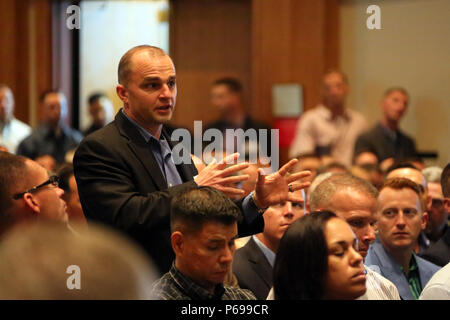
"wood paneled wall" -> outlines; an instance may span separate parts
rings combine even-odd
[[[15,116],[26,123],[36,124],[36,115],[40,113],[37,109],[37,100],[40,92],[51,87],[52,83],[52,43],[51,20],[51,0],[24,0],[20,1],[10,0],[1,0],[0,5],[0,41],[1,45],[0,58],[2,66],[0,70],[0,82],[10,86],[15,96]]]
[[[186,1],[172,0],[170,11],[170,52],[176,66],[179,86],[177,108],[174,117],[174,123],[191,129],[193,120],[202,120],[206,123],[218,117],[216,111],[211,109],[209,101],[209,91],[211,82],[220,76],[229,75],[237,76],[243,81],[248,101],[248,111],[252,117],[271,124],[273,120],[271,108],[271,92],[273,84],[299,82],[303,87],[305,110],[314,107],[320,100],[320,79],[326,69],[338,67],[338,42],[338,0],[192,0]],[[281,162],[286,161],[287,150],[281,150]]]

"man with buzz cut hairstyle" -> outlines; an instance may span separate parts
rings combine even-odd
[[[171,242],[176,258],[169,272],[163,275],[153,286],[153,294],[156,299],[165,300],[253,300],[256,298],[251,291],[229,286],[223,284],[224,280],[231,268],[235,246],[234,242],[237,237],[237,223],[242,217],[239,209],[232,201],[219,191],[209,187],[200,187],[184,192],[173,199],[172,204],[170,221],[171,227]]]
[[[376,201],[378,194],[378,190],[365,180],[347,173],[335,173],[321,182],[310,195],[309,202],[311,212],[316,211],[332,211],[339,217],[343,219],[350,225],[358,240],[358,253],[365,259],[371,244],[375,239],[376,209]],[[365,294],[357,299],[361,300],[385,300],[400,299],[398,291],[392,282],[366,267],[370,264],[365,263],[365,268],[367,280],[366,285],[367,289]]]
[[[402,299],[409,300],[418,299],[423,289],[435,272],[439,270],[439,267],[421,258],[415,254],[414,247],[420,232],[426,227],[427,214],[420,187],[414,182],[406,178],[393,178],[387,180],[381,189],[377,202],[377,217],[378,239],[370,248],[366,258],[366,264],[370,266],[374,265],[378,267],[382,275],[394,283],[398,290]]]
[[[387,159],[394,159],[398,160],[416,156],[417,153],[414,139],[410,137],[400,130],[399,124],[407,110],[409,103],[409,94],[404,88],[398,87],[393,87],[386,90],[383,96],[381,103],[382,116],[378,124],[367,132],[358,137],[355,144],[355,154],[359,154],[366,151],[371,152],[376,155],[380,164]]]

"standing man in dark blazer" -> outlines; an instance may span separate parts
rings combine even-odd
[[[160,48],[145,45],[134,47],[125,53],[119,62],[117,93],[123,104],[123,109],[119,110],[114,121],[86,138],[80,145],[75,154],[74,167],[81,202],[87,218],[111,225],[121,230],[133,238],[144,247],[162,272],[166,272],[170,269],[174,256],[170,242],[170,203],[173,196],[189,188],[200,186],[211,186],[229,195],[240,195],[244,191],[228,186],[249,178],[244,175],[232,175],[249,166],[245,164],[238,164],[227,167],[227,161],[237,159],[237,154],[228,156],[223,163],[212,163],[198,173],[192,161],[188,163],[175,164],[172,154],[173,143],[164,128],[164,124],[170,120],[175,108],[177,89],[175,68],[170,57]],[[270,205],[282,201],[298,201],[297,197],[291,192],[305,187],[308,183],[292,183],[310,173],[302,172],[287,176],[287,172],[298,161],[292,160],[277,172],[267,176],[260,172],[254,193],[239,202],[245,217],[239,227],[240,236],[260,232],[263,227],[262,211]]]

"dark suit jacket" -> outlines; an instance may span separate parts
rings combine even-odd
[[[427,249],[421,256],[423,258],[439,266],[443,267],[450,262],[450,227],[447,227],[447,229],[443,236],[434,244]]]
[[[377,155],[378,159],[380,162],[388,158],[401,159],[416,156],[417,152],[414,140],[402,132],[397,130],[397,138],[394,144],[393,141],[385,131],[381,124],[379,122],[375,127],[358,137],[358,138],[355,144],[355,155],[356,155],[364,151],[370,151]]]
[[[260,249],[254,240],[250,238],[246,245],[236,251],[234,257],[232,269],[238,281],[239,286],[244,289],[249,289],[254,293],[257,299],[262,300],[266,299],[273,282],[273,269],[266,258],[264,254]]]
[[[150,148],[135,125],[128,120],[120,110],[117,114],[114,121],[103,128],[96,131],[84,139],[77,150],[74,157],[74,169],[81,203],[85,214],[88,219],[101,222],[115,227],[123,231],[143,246],[163,274],[170,269],[174,256],[170,241],[170,203],[173,196],[197,185],[192,179],[198,172],[193,164],[185,164],[177,165],[177,169],[184,183],[179,185],[168,188],[166,182],[158,164]],[[263,219],[260,214],[255,220],[247,221],[244,217],[243,222],[239,224],[239,232],[243,235],[260,232],[264,225]],[[173,143],[163,128],[163,134],[172,148]]]

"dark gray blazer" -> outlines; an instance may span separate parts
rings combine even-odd
[[[423,258],[439,266],[443,267],[450,262],[450,227],[448,227],[442,238],[438,240],[435,244],[431,245],[421,256]]]
[[[251,290],[259,300],[265,300],[269,292],[273,282],[273,269],[267,259],[254,240],[250,238],[246,245],[236,251],[234,257],[232,270],[238,280],[238,283],[241,288]]]

